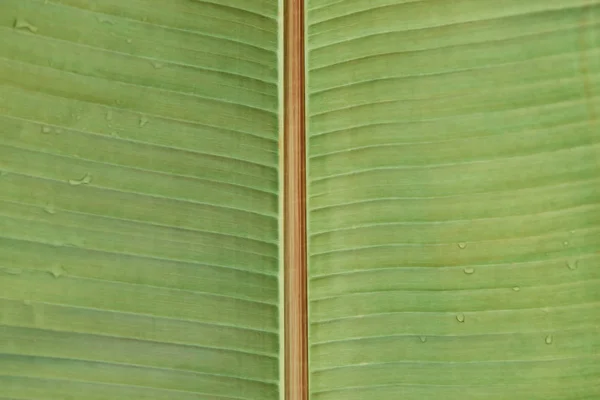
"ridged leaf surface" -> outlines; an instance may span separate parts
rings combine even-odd
[[[600,109],[600,2],[588,0],[347,0],[307,0],[308,147],[310,366],[312,400],[345,400],[506,399],[539,400],[596,399],[600,397]]]
[[[265,0],[25,0],[0,1],[0,326],[0,397],[8,399],[48,400],[67,399],[107,400],[124,399],[278,399],[279,358],[278,277],[278,38],[277,1]]]

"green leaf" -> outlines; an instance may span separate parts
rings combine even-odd
[[[124,0],[8,0],[0,2],[0,171],[0,397],[19,399],[274,399],[279,397],[278,120],[278,2],[269,0],[190,1]]]
[[[309,0],[307,5],[309,266],[310,326],[310,387],[313,400],[535,399],[594,399],[600,397],[600,191],[600,140],[598,118],[600,111],[600,2],[580,0],[483,1],[479,0]]]
[[[600,2],[596,0],[307,0],[308,186],[309,225],[310,387],[312,400],[422,399],[594,399],[600,397],[600,208],[599,176]],[[0,373],[0,398],[25,400],[86,399],[209,400],[281,399],[280,187],[279,155],[281,2],[272,0],[5,0],[0,3]]]

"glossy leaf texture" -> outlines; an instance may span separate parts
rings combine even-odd
[[[308,145],[310,372],[311,400],[465,399],[566,400],[600,398],[600,69],[600,2],[591,0],[347,0],[307,0]]]
[[[269,0],[4,0],[0,2],[0,298],[0,398],[39,400],[70,399],[104,400],[124,399],[167,400],[275,399],[279,397],[278,224],[278,2]]]

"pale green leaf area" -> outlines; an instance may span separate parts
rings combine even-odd
[[[600,400],[600,123],[600,0],[307,0],[309,261],[310,335],[310,387],[312,400],[467,400]]]
[[[1,0],[0,11],[0,398],[25,400],[108,399],[182,400],[277,399],[279,390],[278,121],[278,2],[267,0]]]

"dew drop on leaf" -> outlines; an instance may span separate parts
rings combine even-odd
[[[62,276],[65,272],[61,265],[57,265],[51,268],[50,272],[54,278],[58,278]]]
[[[456,320],[461,323],[463,323],[465,320],[465,315],[462,313],[460,313],[456,315]]]
[[[520,287],[519,286],[515,286],[511,289],[516,292],[520,291]]]
[[[31,306],[32,302],[32,301],[28,299],[24,299],[26,300],[23,300],[23,304],[27,306]]]
[[[51,133],[52,131],[53,130],[49,127],[47,126],[43,126],[45,127],[42,127],[42,133],[47,134]]]
[[[14,28],[17,29],[27,30],[33,33],[36,33],[39,29],[27,21],[23,19],[17,18],[14,23]]]
[[[420,340],[423,344],[424,343],[427,341],[427,337],[425,336],[420,336]]]
[[[140,127],[144,127],[149,121],[147,117],[145,116],[141,116],[140,118],[139,125]]]
[[[463,269],[464,273],[469,275],[474,273],[475,271],[473,267],[467,267]]]
[[[152,62],[153,67],[156,69],[160,69],[165,65],[159,62]]]
[[[547,335],[545,339],[545,343],[548,344],[548,345],[553,343],[553,339],[552,335]]]
[[[48,204],[44,207],[44,211],[49,214],[55,214],[56,212],[54,205],[50,204]]]
[[[71,239],[67,240],[65,243],[65,245],[76,247],[84,247],[85,245],[85,241],[82,237],[78,236],[76,236]]]
[[[90,174],[88,173],[86,173],[86,175],[80,179],[76,180],[69,180],[68,183],[73,186],[76,186],[88,184],[92,181],[92,178]]]
[[[460,242],[459,241],[458,246],[461,249],[465,249],[467,246],[468,245],[464,242]]]
[[[569,270],[576,270],[578,266],[578,261],[575,259],[569,259],[571,260],[567,260],[567,266]]]
[[[109,19],[104,17],[98,16],[97,19],[98,22],[104,24],[114,25],[114,23],[113,21]]]

